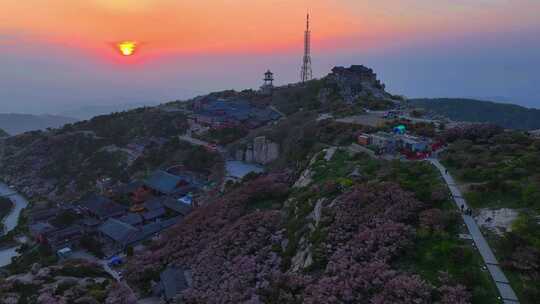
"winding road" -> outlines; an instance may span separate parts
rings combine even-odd
[[[16,227],[18,223],[19,217],[23,209],[27,207],[28,203],[26,199],[3,183],[0,183],[0,196],[8,198],[13,202],[13,207],[11,211],[2,221],[4,227],[4,231],[0,231],[0,235],[7,234]],[[11,262],[11,258],[18,255],[17,251],[18,245],[17,247],[5,248],[0,249],[0,267],[6,266]]]
[[[517,304],[519,301],[507,278],[501,269],[497,260],[492,250],[480,230],[476,222],[472,216],[462,213],[462,217],[475,244],[479,252],[482,257],[491,276],[494,281],[499,293],[505,304]],[[430,157],[429,161],[438,169],[450,190],[455,203],[459,211],[463,205],[465,210],[469,209],[468,205],[461,192],[457,186],[454,179],[448,172],[446,168],[436,159]]]

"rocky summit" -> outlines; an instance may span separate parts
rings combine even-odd
[[[361,98],[387,99],[392,101],[393,97],[385,91],[385,86],[381,81],[377,79],[377,75],[373,70],[362,65],[353,65],[348,68],[342,67],[336,67],[332,69],[332,73],[327,76],[329,82],[337,85],[343,98],[347,102],[351,103]]]

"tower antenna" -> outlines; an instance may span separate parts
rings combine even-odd
[[[310,16],[307,12],[306,25],[306,29],[304,35],[304,51],[303,62],[301,70],[301,82],[304,83],[312,79],[312,74],[311,51],[311,41],[310,20]]]

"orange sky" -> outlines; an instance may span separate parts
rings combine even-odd
[[[336,65],[364,64],[376,70],[391,92],[414,97],[488,96],[511,97],[503,100],[525,101],[539,107],[540,92],[538,88],[540,63],[540,0],[0,0],[0,112],[61,113],[66,107],[99,103],[108,104],[169,100],[191,97],[216,90],[258,88],[264,71],[270,69],[276,74],[276,85],[298,81],[303,48],[303,34],[306,10],[312,15],[313,67],[315,77],[323,77]],[[123,41],[136,41],[140,43],[133,56],[123,57],[116,46]]]
[[[221,53],[274,51],[298,48],[298,43],[302,38],[303,19],[308,6],[313,17],[314,40],[320,41],[323,47],[333,47],[332,40],[341,41],[348,37],[371,37],[375,44],[397,38],[433,36],[472,31],[494,31],[510,27],[539,25],[537,14],[540,10],[540,1],[530,0],[388,0],[376,1],[354,0],[198,0],[194,1],[160,0],[3,0],[0,22],[0,33],[5,32],[23,33],[32,39],[44,40],[94,50],[101,53],[114,52],[112,45],[119,41],[130,40],[141,42],[141,53]],[[350,43],[362,43],[351,39]]]

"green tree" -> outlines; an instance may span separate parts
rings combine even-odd
[[[132,257],[134,254],[134,248],[132,246],[128,246],[126,249],[126,254],[128,257]]]
[[[538,208],[540,207],[540,187],[534,183],[530,183],[523,189],[522,194],[522,199],[525,204],[531,207]]]

